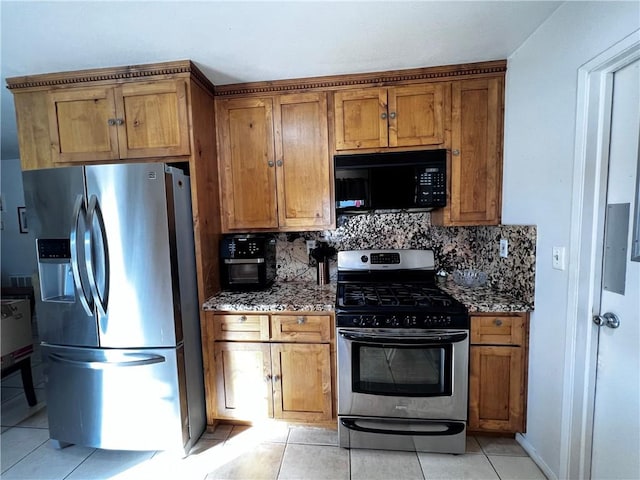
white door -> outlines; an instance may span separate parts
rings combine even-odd
[[[593,479],[614,479],[619,480],[640,478],[640,261],[631,261],[634,224],[634,219],[640,206],[636,205],[638,180],[640,116],[640,60],[635,62],[614,73],[607,197],[607,232],[605,239],[603,278],[600,302],[600,321],[609,323],[605,317],[614,314],[619,320],[618,328],[604,325],[599,328],[591,475]],[[623,211],[624,207],[610,206],[629,203],[628,223],[628,233],[625,238],[615,238],[614,226],[610,225],[616,210]],[[622,245],[627,245],[619,264],[615,266],[615,251],[612,258],[607,250],[618,249]],[[627,269],[623,277],[614,278],[621,268]],[[620,291],[623,282],[624,294]]]

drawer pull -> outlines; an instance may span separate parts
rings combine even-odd
[[[297,318],[297,322],[299,325],[303,325],[304,324],[306,320],[305,317],[301,316],[300,316],[298,317]]]
[[[501,319],[496,318],[494,321],[495,325],[497,326],[501,326],[503,323]]]
[[[240,322],[244,322],[247,321],[247,317],[246,315],[242,315],[239,319]]]

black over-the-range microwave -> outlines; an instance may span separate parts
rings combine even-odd
[[[426,211],[445,206],[446,202],[446,149],[416,151],[345,155],[334,155],[336,213],[354,213],[380,210],[385,211]]]

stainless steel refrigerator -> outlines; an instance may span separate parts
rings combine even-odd
[[[51,442],[58,448],[71,444],[110,449],[135,450],[189,450],[205,428],[204,392],[189,176],[178,168],[156,163],[68,167],[23,172],[29,229],[35,233],[38,262],[37,303],[36,310],[42,355],[45,366],[45,389]]]

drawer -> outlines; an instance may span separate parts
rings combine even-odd
[[[330,342],[331,324],[331,317],[328,315],[305,315],[272,315],[272,340],[287,342],[305,342],[309,343]]]
[[[214,315],[214,336],[215,340],[259,341],[268,341],[270,336],[269,333],[269,315],[235,314],[224,315]]]
[[[471,344],[508,345],[523,345],[524,330],[523,328],[524,322],[522,316],[512,316],[492,315],[490,316],[471,316]]]

